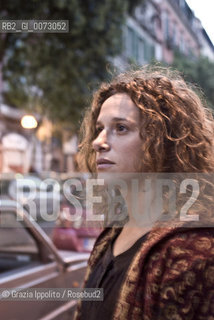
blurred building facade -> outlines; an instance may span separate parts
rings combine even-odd
[[[7,173],[14,173],[18,172],[22,173],[26,173],[30,171],[41,172],[42,168],[43,159],[43,155],[41,143],[36,137],[34,129],[26,129],[22,127],[21,122],[22,117],[27,113],[22,110],[11,107],[5,104],[1,103],[0,106],[0,172]],[[40,117],[36,115],[38,123],[40,121]]]
[[[161,14],[161,10],[160,6],[155,3],[156,2],[152,0],[138,6],[134,11],[132,15],[127,16],[126,23],[123,29],[123,48],[121,56],[115,58],[114,63],[122,69],[126,69],[131,63],[135,63],[139,65],[145,64],[149,62],[153,59],[160,61],[162,61],[163,57],[162,46],[163,38],[162,31]]]
[[[208,58],[209,60],[214,62],[214,48],[213,44],[202,25],[200,20],[196,18],[195,17],[193,27],[197,35],[200,46],[200,54]]]
[[[214,61],[214,47],[199,19],[197,19],[185,0],[147,0],[135,8],[132,14],[126,17],[126,22],[123,29],[123,47],[121,55],[113,59],[114,64],[121,70],[124,70],[132,63],[139,65],[150,63],[153,59],[157,61],[162,61],[168,64],[173,63],[174,52],[178,50],[191,59],[196,59],[201,55],[205,56],[212,61]],[[52,137],[53,127],[50,121],[44,118],[38,119],[39,127],[34,130],[29,130],[22,128],[20,121],[25,112],[3,104],[1,100],[1,89],[3,84],[0,76],[0,172],[21,172],[25,173],[31,171],[39,172],[44,171],[76,171],[75,159],[78,146],[78,141],[76,136],[62,132],[62,139],[61,143]]]
[[[198,57],[200,53],[200,45],[199,40],[197,34],[194,29],[194,21],[195,17],[192,11],[184,0],[161,0],[163,1],[158,1],[161,8],[162,23],[163,41],[162,45],[163,51],[163,61],[170,64],[173,62],[173,56],[174,50],[178,50],[185,55],[193,59]]]
[[[185,0],[150,0],[144,2],[136,8],[132,14],[127,17],[123,32],[123,49],[120,57],[115,58],[115,64],[123,70],[132,62],[141,65],[149,63],[153,60],[160,61],[170,64],[173,62],[174,52],[177,50],[192,59],[197,59],[200,55],[204,55],[214,62],[214,47],[199,19],[197,19]]]
[[[0,173],[8,173],[13,174],[17,173],[28,174],[26,173],[38,174],[51,171],[58,172],[65,172],[76,171],[76,164],[75,159],[78,146],[78,140],[76,135],[71,135],[71,133],[61,140],[53,135],[53,125],[51,121],[45,117],[42,117],[36,114],[34,116],[38,122],[38,127],[34,129],[27,129],[22,127],[21,122],[22,117],[26,115],[26,111],[9,106],[2,103],[0,105]],[[65,135],[63,131],[62,136]]]

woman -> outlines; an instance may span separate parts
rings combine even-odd
[[[87,113],[83,123],[83,135],[80,158],[90,172],[96,172],[98,177],[130,175],[127,181],[126,193],[122,187],[120,191],[125,198],[128,215],[122,227],[116,228],[117,223],[110,223],[99,236],[90,257],[84,285],[87,288],[104,288],[104,301],[81,301],[74,319],[173,319],[177,320],[190,319],[211,319],[214,315],[214,229],[209,227],[209,221],[212,217],[213,208],[212,204],[213,190],[212,182],[202,184],[203,201],[195,208],[200,208],[201,216],[190,216],[191,225],[180,220],[178,216],[165,222],[139,224],[135,214],[146,217],[148,206],[145,200],[138,212],[134,212],[131,194],[131,182],[137,173],[170,173],[174,175],[178,173],[208,174],[214,171],[214,151],[213,140],[214,132],[213,119],[208,109],[204,108],[198,96],[185,82],[182,78],[166,69],[145,67],[141,70],[120,75],[110,83],[102,84],[94,96],[92,106]],[[137,192],[138,200],[145,197],[145,190]],[[151,200],[151,215],[156,207]],[[153,201],[157,195],[152,188]],[[176,215],[183,206],[176,209]],[[190,180],[197,184],[197,179]]]

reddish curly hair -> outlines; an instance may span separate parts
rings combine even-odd
[[[130,71],[116,77],[109,83],[103,83],[93,97],[92,105],[87,111],[81,129],[81,140],[79,157],[79,162],[81,169],[86,169],[92,172],[96,172],[95,159],[95,152],[92,147],[92,142],[96,137],[96,122],[103,103],[107,99],[111,96],[117,93],[127,93],[134,103],[141,111],[141,126],[140,133],[142,140],[142,145],[143,157],[140,161],[144,172],[213,172],[214,164],[214,125],[212,113],[204,104],[195,91],[194,88],[187,84],[184,80],[178,73],[167,68],[157,67],[145,66],[137,71]]]

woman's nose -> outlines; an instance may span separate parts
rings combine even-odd
[[[110,145],[109,144],[106,130],[102,130],[98,135],[96,139],[92,142],[92,146],[95,151],[97,152],[104,151],[108,151],[110,149]]]

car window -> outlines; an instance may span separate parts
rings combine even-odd
[[[20,221],[17,221],[16,215],[12,212],[0,212],[0,273],[10,271],[18,268],[22,268],[36,262],[40,260],[39,256],[39,252],[37,244],[32,235],[31,235]]]

